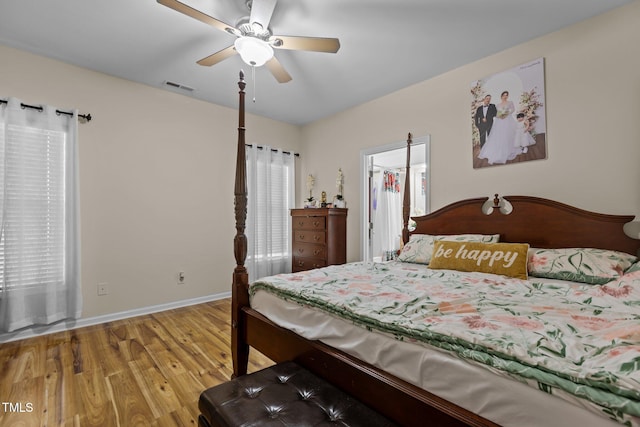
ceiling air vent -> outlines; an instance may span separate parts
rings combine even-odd
[[[184,85],[170,81],[165,81],[164,83],[165,85],[175,89],[178,89],[190,92],[194,91],[194,88]]]

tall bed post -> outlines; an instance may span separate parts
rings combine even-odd
[[[402,234],[403,244],[406,244],[409,240],[409,225],[411,204],[410,165],[410,159],[412,139],[412,134],[408,132],[407,144],[407,148],[405,184],[404,188],[403,201],[403,210],[402,214],[403,222],[403,227]]]
[[[232,293],[232,354],[234,377],[246,374],[248,362],[249,347],[246,341],[244,319],[241,313],[242,307],[249,305],[248,296],[248,287],[249,283],[247,270],[244,264],[247,256],[247,238],[244,234],[247,214],[247,184],[245,150],[245,91],[244,72],[240,71],[238,84],[239,88],[239,116],[238,139],[234,196],[236,234],[234,238],[234,253],[237,264],[233,272]]]

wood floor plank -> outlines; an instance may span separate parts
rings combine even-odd
[[[34,410],[29,413],[0,413],[0,426],[52,426],[125,427],[138,425],[163,427],[196,426],[199,412],[197,404],[200,393],[207,388],[228,380],[232,372],[230,345],[230,300],[227,299],[111,322],[0,345],[0,395],[3,401],[31,403]],[[250,372],[269,366],[274,362],[251,349],[249,364]]]
[[[130,365],[133,364],[141,369],[150,369],[152,368],[159,369],[149,350],[142,345],[137,339],[132,339],[128,344],[131,357]]]
[[[107,377],[107,385],[114,408],[119,426],[149,426],[154,419],[152,412],[145,399],[141,390],[136,382],[134,374],[129,371],[122,371]]]
[[[4,345],[0,345],[0,395],[4,398],[10,394],[11,388],[13,383],[12,378],[13,378],[12,373],[14,367],[17,362],[19,353],[19,348],[20,344],[15,342]]]
[[[64,354],[66,364],[70,359],[74,364],[74,372],[79,373],[96,370],[102,370],[103,366],[104,354],[101,350],[101,343],[98,339],[99,329],[93,327],[75,330],[69,337],[67,341],[63,341],[59,345],[67,350]],[[66,348],[71,344],[71,348]]]
[[[156,419],[152,425],[152,427],[193,427],[197,426],[197,417],[194,417],[186,407],[180,408],[175,411],[171,412]]]
[[[135,332],[139,338],[142,345],[154,351],[160,351],[169,349],[168,344],[163,341],[156,331],[157,326],[156,322],[153,318],[145,316],[143,320],[133,323],[131,327],[135,328]]]
[[[140,389],[153,414],[154,418],[158,418],[166,414],[176,410],[182,406],[171,386],[168,381],[161,373],[158,369],[154,368],[144,369],[139,369],[138,365],[133,362],[130,364],[131,370]]]
[[[183,374],[168,378],[168,380],[178,399],[182,402],[192,403],[197,401],[201,392],[205,390],[207,387],[199,381],[199,379],[191,373],[188,372]]]
[[[46,359],[46,343],[42,341],[24,341],[20,347],[19,351],[19,355],[16,359],[16,363],[13,372],[13,382],[15,383],[30,379],[41,377],[44,375]]]
[[[56,425],[60,425],[64,424],[65,416],[65,412],[69,413],[74,412],[75,406],[71,409],[69,404],[65,409],[61,399],[65,394],[63,381],[64,377],[64,368],[61,354],[64,350],[64,346],[59,344],[47,349],[47,364],[44,385],[45,389],[44,394],[44,402],[46,414],[47,424]]]
[[[110,396],[109,391],[103,371],[100,368],[88,371],[86,370],[80,374],[74,375],[75,398],[82,402],[81,426],[86,427],[115,427],[117,424],[114,407],[110,401]]]
[[[128,369],[128,362],[127,353],[122,351],[119,341],[114,339],[114,336],[108,326],[106,329],[98,331],[93,337],[95,346],[94,350],[97,351],[101,358],[100,364],[106,376],[110,376]]]
[[[0,411],[0,426],[37,426],[41,424],[41,420],[46,419],[46,407],[43,403],[44,391],[43,376],[40,377],[27,379],[18,382],[12,383],[9,393],[2,398],[2,401],[14,405],[6,409],[3,407]]]

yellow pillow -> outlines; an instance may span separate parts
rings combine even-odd
[[[496,274],[522,279],[527,279],[527,253],[529,248],[529,244],[511,243],[491,243],[448,241],[435,241],[433,252],[429,268],[434,269],[446,269],[469,272],[480,272]]]

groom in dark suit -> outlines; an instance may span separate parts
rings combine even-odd
[[[490,103],[491,99],[491,95],[486,95],[483,100],[483,104],[477,108],[475,116],[475,124],[479,131],[480,139],[480,147],[484,146],[486,140],[486,136],[490,133],[494,118],[497,114],[497,110],[495,104]]]

